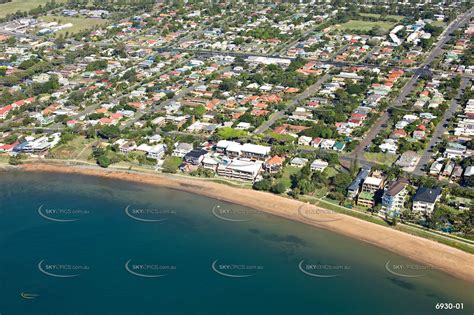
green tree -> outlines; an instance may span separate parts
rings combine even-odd
[[[268,179],[264,179],[254,183],[253,188],[256,190],[265,191],[269,191],[272,186],[272,181]]]
[[[286,188],[284,184],[285,183],[279,182],[277,183],[271,187],[270,191],[273,193],[278,194],[283,194],[286,190]]]
[[[107,168],[111,163],[110,159],[104,154],[98,157],[97,160],[98,165],[104,168]]]
[[[346,194],[347,188],[349,186],[352,181],[352,179],[349,174],[345,173],[338,173],[337,175],[333,177],[332,182],[334,186],[335,191],[344,194]]]

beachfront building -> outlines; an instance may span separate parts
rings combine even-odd
[[[252,159],[261,160],[263,161],[267,159],[270,153],[271,149],[271,147],[267,146],[257,145],[249,143],[245,143],[242,147],[241,153],[242,157]]]
[[[383,184],[383,180],[382,178],[374,177],[367,177],[364,181],[362,187],[362,192],[376,193],[376,192],[382,188]]]
[[[216,152],[224,154],[231,158],[235,158],[240,157],[254,160],[258,160],[265,161],[269,156],[272,147],[267,146],[257,145],[249,143],[242,144],[232,141],[222,140],[217,143],[216,148]]]
[[[215,173],[217,170],[217,168],[219,164],[219,160],[216,158],[212,156],[207,155],[203,157],[202,164],[203,168],[213,170]]]
[[[124,154],[127,154],[133,151],[137,148],[135,141],[129,141],[125,140],[125,144],[124,142],[122,146],[121,144],[119,147],[120,152]]]
[[[189,143],[184,143],[184,142],[182,143],[178,143],[175,148],[172,154],[172,156],[181,157],[181,158],[183,157],[192,150],[193,150],[193,145]]]
[[[163,144],[157,144],[157,145],[150,147],[149,151],[148,149],[147,157],[151,159],[158,160],[163,159],[161,158],[165,155],[167,147]]]
[[[357,205],[364,207],[372,208],[375,204],[375,197],[374,193],[363,191],[358,196],[357,201]]]
[[[226,149],[233,143],[237,143],[236,142],[225,140],[221,140],[216,144],[215,149],[217,153],[226,153]]]
[[[386,189],[382,198],[382,208],[381,213],[386,214],[390,216],[398,216],[402,209],[404,205],[408,192],[407,188],[408,184],[408,179],[402,178],[394,182],[389,185],[387,189]]]
[[[360,190],[361,183],[367,178],[370,172],[370,169],[364,168],[362,168],[353,182],[349,185],[348,190],[348,197],[352,199],[355,199]]]
[[[258,161],[247,161],[235,159],[227,163],[220,163],[217,168],[217,172],[219,176],[223,176],[231,178],[238,179],[254,181],[257,177],[262,168],[262,162]]]
[[[225,149],[225,153],[228,157],[232,158],[236,158],[240,156],[241,154],[242,149],[242,145],[240,143],[234,142],[229,142],[226,148]]]
[[[264,168],[267,172],[271,173],[275,173],[279,172],[282,168],[283,167],[283,163],[285,160],[285,158],[276,155],[269,159],[264,163]]]
[[[439,199],[441,195],[441,188],[435,188],[419,187],[413,199],[413,204],[412,211],[418,213],[430,214],[433,212],[436,203]]]
[[[377,177],[373,177],[367,176],[363,181],[362,187],[360,192],[357,197],[357,204],[364,207],[368,207],[372,208],[375,204],[375,197],[377,192],[382,188],[383,184],[383,179]]]
[[[17,145],[13,148],[13,154],[23,153],[27,153],[39,155],[46,153],[50,149],[57,145],[59,143],[61,135],[60,133],[55,133],[50,136],[43,136],[35,139],[31,137],[27,137],[25,142]]]
[[[184,158],[185,162],[194,165],[200,165],[203,160],[205,155],[208,153],[206,150],[202,149],[193,149],[184,156]]]

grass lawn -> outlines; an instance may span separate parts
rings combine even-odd
[[[432,26],[439,27],[443,27],[443,28],[447,26],[446,22],[442,21],[432,21],[434,22],[430,23]]]
[[[329,178],[331,178],[338,174],[338,171],[333,167],[327,167],[324,171],[323,173]]]
[[[382,21],[375,22],[359,20],[351,20],[339,26],[338,25],[338,29],[343,31],[352,30],[356,30],[364,32],[371,30],[374,27],[379,27],[386,32],[387,32],[392,29],[395,25],[395,23]]]
[[[0,154],[0,163],[8,163],[9,159],[9,155],[7,154]]]
[[[252,183],[250,182],[243,182],[235,181],[219,178],[212,178],[210,179],[205,179],[207,180],[221,184],[227,185],[232,187],[243,188],[252,189]]]
[[[284,184],[286,188],[290,188],[291,186],[291,175],[298,173],[300,170],[300,168],[291,166],[288,166],[283,169],[282,177],[276,182],[280,182]]]
[[[163,168],[164,172],[171,173],[176,173],[179,167],[183,161],[181,158],[173,156],[169,156],[167,157],[166,157],[163,163]]]
[[[15,13],[18,11],[28,11],[32,9],[36,8],[41,5],[45,5],[48,1],[49,0],[13,0],[12,2],[0,4],[0,17],[5,17],[6,15]],[[66,0],[56,0],[56,3],[62,3],[66,2]]]
[[[104,25],[108,21],[104,19],[96,19],[80,17],[74,17],[52,16],[46,16],[41,19],[47,22],[51,22],[56,21],[61,24],[65,24],[70,23],[74,26],[59,31],[55,33],[56,36],[64,33],[69,32],[70,34],[77,33],[86,29],[95,27],[96,26]]]
[[[217,133],[219,136],[220,137],[224,139],[237,138],[242,137],[247,135],[247,131],[243,130],[234,129],[230,127],[224,127],[218,129]]]
[[[327,187],[322,187],[324,188],[318,189],[315,191],[313,196],[317,198],[321,198],[325,197],[328,193],[328,191]]]
[[[83,137],[77,137],[67,143],[59,145],[51,150],[49,154],[51,158],[62,159],[81,159],[85,160],[89,157],[92,152],[90,145],[95,141],[92,139],[86,139]]]
[[[369,161],[380,164],[384,164],[388,166],[390,166],[397,160],[398,156],[393,154],[385,153],[374,153],[368,152],[364,154],[364,158],[368,160]]]
[[[404,17],[400,15],[387,15],[383,18],[394,19],[398,21],[404,20],[403,19]],[[370,17],[378,18],[382,15],[378,14],[364,13],[360,13],[361,16]]]

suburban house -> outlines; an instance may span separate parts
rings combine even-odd
[[[275,173],[280,171],[282,169],[285,158],[283,157],[278,156],[274,156],[266,161],[264,164],[264,169],[269,172],[271,173]]]
[[[205,156],[208,152],[206,150],[202,149],[193,149],[184,156],[184,158],[185,162],[194,165],[200,165]]]
[[[435,188],[419,187],[413,199],[413,206],[412,208],[413,212],[431,214],[433,211],[436,203],[439,199],[441,195],[441,188]]]
[[[289,164],[292,166],[301,168],[305,166],[308,161],[308,159],[297,157],[296,157],[292,159]]]
[[[161,159],[164,155],[166,151],[167,148],[166,145],[162,144],[157,144],[149,149],[147,156],[148,158],[157,160]]]
[[[136,143],[134,141],[130,141],[124,140],[125,141],[123,144],[119,145],[120,152],[124,154],[127,154],[135,150],[137,147]]]
[[[413,151],[405,151],[400,157],[396,163],[396,165],[397,165],[404,169],[404,170],[412,168],[416,166],[419,159],[419,157],[417,153]]]
[[[13,110],[13,107],[11,105],[7,105],[7,106],[0,108],[0,119],[6,119],[8,114]]]
[[[461,158],[465,157],[467,149],[466,146],[462,145],[458,143],[453,143],[449,142],[444,153],[444,157],[452,159]]]
[[[443,161],[434,161],[431,166],[429,172],[430,175],[438,175],[441,171],[443,167]]]
[[[176,145],[175,149],[172,154],[174,156],[180,157],[184,157],[186,154],[192,150],[193,150],[193,145],[189,143],[184,143],[184,142]]]
[[[328,167],[328,162],[318,159],[316,159],[311,163],[310,168],[312,171],[316,171],[323,172],[326,167]]]
[[[300,145],[304,145],[309,146],[313,139],[311,137],[305,136],[300,136],[298,140],[298,144]]]

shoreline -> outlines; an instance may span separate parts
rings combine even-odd
[[[196,194],[223,201],[237,204],[296,221],[335,232],[344,236],[359,240],[396,253],[460,279],[474,283],[474,255],[443,244],[386,227],[299,201],[264,192],[241,188],[232,187],[214,182],[168,174],[149,174],[145,172],[107,169],[89,166],[69,166],[58,164],[33,163],[21,165],[15,169],[24,172],[49,172],[67,174],[75,174],[108,178],[135,182],[164,187]],[[0,169],[0,172],[9,172],[12,168]]]

